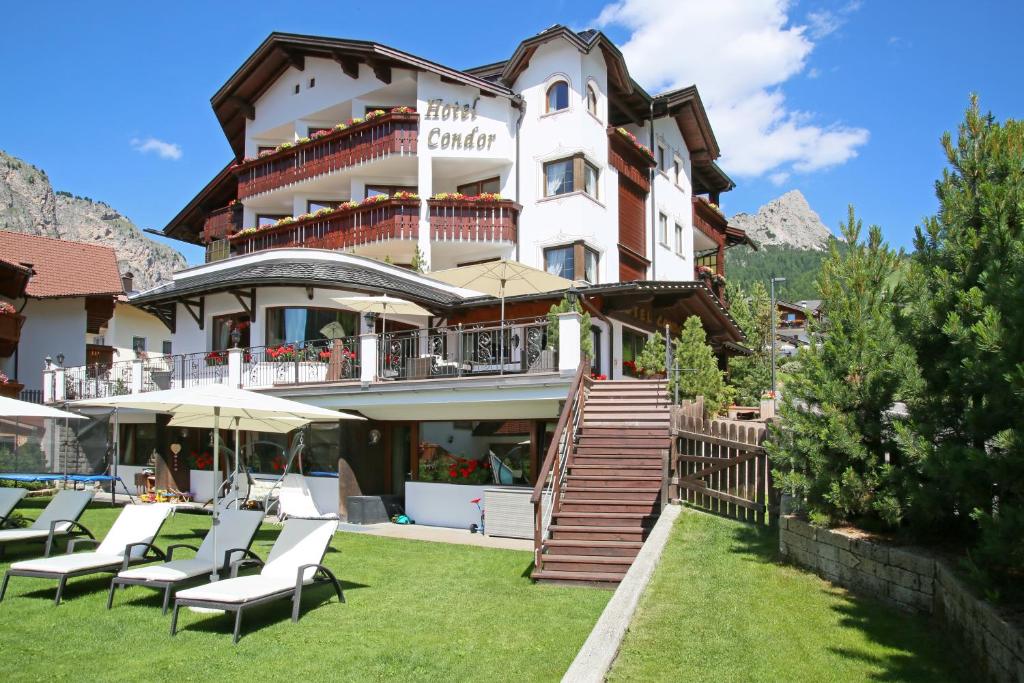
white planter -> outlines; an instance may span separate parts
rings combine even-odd
[[[129,492],[133,494],[139,493],[135,484],[135,475],[148,468],[141,466],[119,464],[117,468],[117,475],[121,478]],[[118,493],[123,493],[123,491],[118,485]]]
[[[492,487],[481,485],[464,485],[429,482],[405,482],[405,509],[407,516],[420,525],[467,529],[473,524],[480,524],[480,516],[476,505],[470,502],[473,498],[483,498],[485,489]]]
[[[222,473],[208,470],[190,470],[190,493],[194,502],[205,503],[212,499],[217,486],[222,482],[223,478]]]

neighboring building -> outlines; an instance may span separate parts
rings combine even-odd
[[[677,333],[688,316],[699,316],[715,349],[723,358],[743,347],[723,294],[726,248],[747,241],[744,232],[731,227],[717,205],[733,183],[715,163],[720,151],[695,86],[653,96],[635,84],[619,50],[602,33],[554,27],[522,42],[508,60],[462,72],[377,43],[277,33],[270,35],[213,96],[212,106],[235,156],[163,229],[167,236],[206,247],[206,263],[176,273],[172,281],[130,297],[130,303],[159,317],[169,332],[173,355],[145,359],[137,390],[223,381],[364,415],[369,421],[307,431],[303,470],[339,471],[341,482],[307,477],[321,505],[344,512],[347,494],[404,496],[411,517],[460,527],[477,520],[470,488],[443,495],[416,480],[448,481],[457,470],[435,467],[445,452],[477,462],[506,452],[525,483],[534,480],[580,359],[581,332],[593,341],[592,373],[615,379],[631,377],[637,354],[654,331]],[[499,299],[486,283],[450,285],[413,270],[413,266],[439,271],[506,258],[565,278],[543,290]],[[209,432],[176,430],[150,418],[125,418],[122,464],[139,469],[176,442],[191,456],[209,448]],[[387,316],[358,315],[343,297],[383,293],[421,305],[430,317]],[[250,437],[249,467],[258,475],[277,476],[288,441],[282,436]],[[547,311],[566,297],[580,302],[593,326],[583,331],[572,314],[549,323]],[[161,481],[189,487],[187,472]],[[54,401],[69,398],[55,381]],[[111,378],[128,375],[127,365],[110,373]],[[103,394],[114,383],[88,389]]]
[[[0,370],[21,384],[29,399],[38,400],[42,387],[40,370],[45,367],[45,359],[62,356],[65,365],[72,366],[111,362],[113,349],[92,343],[94,335],[99,335],[114,313],[115,297],[123,292],[114,249],[106,247],[18,233],[0,231],[0,260],[31,270],[31,275],[21,294],[6,288],[0,294],[0,299],[12,305],[24,319],[16,348],[5,358],[0,356]],[[6,275],[0,273],[6,282],[18,282],[22,275],[15,274],[12,281],[9,268]]]
[[[810,344],[810,335],[808,327],[808,320],[820,320],[821,300],[803,300],[793,303],[780,300],[776,302],[779,318],[779,324],[778,339],[781,344],[779,348],[780,354],[788,356],[796,354],[800,348]]]
[[[124,361],[169,355],[173,353],[172,333],[160,319],[128,302],[131,296],[138,293],[133,288],[133,274],[127,273],[121,277],[125,294],[117,296],[113,317],[95,340],[113,348],[112,361]]]

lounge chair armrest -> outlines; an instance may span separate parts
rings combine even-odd
[[[97,547],[100,543],[96,538],[76,538],[69,540],[67,548],[67,553],[69,554],[73,553],[80,544],[89,544]]]
[[[340,583],[332,571],[322,564],[316,563],[311,563],[299,567],[297,571],[293,612],[293,621],[297,621],[299,613],[303,584],[303,579],[305,571],[310,568],[316,568],[315,577],[317,572],[324,574],[335,590],[340,602],[345,602],[344,594]]]
[[[166,552],[165,550],[166,559],[168,562],[172,561],[175,549],[182,548],[187,548],[192,550],[198,553],[198,548],[192,545],[183,543],[181,544],[173,544],[167,547]]]
[[[265,563],[259,558],[254,555],[252,557],[235,561],[230,564],[230,574],[231,578],[236,578],[238,574],[239,569],[246,566],[263,566]]]
[[[324,573],[328,579],[337,584],[338,582],[332,571],[322,564],[316,563],[311,563],[299,567],[297,571],[297,585],[303,584],[303,576],[306,570],[310,568],[316,568],[317,572],[313,573],[315,578],[316,573]]]
[[[89,529],[76,520],[55,520],[51,521],[43,556],[49,557],[52,550],[57,526],[61,524],[69,524],[68,534],[83,533],[90,539],[95,540],[95,537]],[[73,542],[69,542],[68,552],[72,552]]]
[[[5,515],[0,515],[0,528],[4,528],[10,526],[14,526],[9,516]]]
[[[257,555],[247,548],[233,548],[225,551],[224,554],[223,571],[228,572],[233,566],[232,557],[237,554],[242,554],[241,562],[249,558],[251,564],[258,564],[262,565],[263,561]],[[251,561],[255,559],[255,563]]]
[[[154,552],[157,558],[162,559],[166,559],[165,553],[151,543],[145,542],[135,542],[137,543],[126,544],[124,552],[124,558],[122,566],[122,571],[127,570],[131,559],[131,554],[133,549],[139,547],[143,547]]]

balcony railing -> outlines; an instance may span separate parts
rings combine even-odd
[[[482,201],[471,199],[428,199],[431,236],[432,241],[515,242],[520,205],[510,200]]]
[[[243,206],[236,202],[235,204],[215,210],[208,215],[204,223],[203,237],[204,243],[209,244],[214,241],[223,239],[241,229],[242,225]]]
[[[549,344],[550,321],[544,316],[493,322],[444,326],[376,335],[312,340],[269,346],[153,357],[111,364],[47,369],[44,374],[44,401],[49,403],[220,383],[255,390],[294,385],[391,382],[395,381],[561,372],[560,357],[573,366],[578,363],[579,339],[573,339],[573,331],[579,335],[579,316],[564,313],[558,321],[560,347]]]
[[[383,201],[319,216],[315,215],[280,226],[264,228],[251,233],[241,232],[231,238],[231,255],[236,256],[273,248],[299,247],[333,249],[340,249],[387,240],[414,240],[418,238],[420,199],[389,199]]]
[[[414,112],[391,112],[373,119],[330,133],[310,142],[302,143],[238,165],[235,170],[238,180],[238,197],[243,198],[270,191],[299,181],[361,164],[390,155],[411,155],[416,153],[419,116]]]

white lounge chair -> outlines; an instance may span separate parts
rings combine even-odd
[[[93,533],[77,521],[93,498],[93,491],[61,490],[48,504],[33,523],[26,528],[4,529],[0,530],[0,556],[6,544],[16,542],[45,540],[44,557],[50,557],[54,539],[58,536],[66,536],[72,534],[83,534],[94,539]]]
[[[8,524],[9,518],[14,509],[17,505],[28,493],[27,489],[10,487],[2,487],[0,490],[0,528]]]
[[[318,507],[307,484],[303,475],[295,473],[288,473],[282,479],[277,501],[279,518],[283,519],[294,518],[321,520],[338,520],[340,516],[336,513],[324,513]]]
[[[208,533],[198,548],[185,544],[173,544],[166,549],[166,563],[152,564],[120,571],[112,580],[106,608],[112,608],[116,586],[140,585],[164,590],[162,612],[166,614],[171,593],[179,584],[210,574],[213,570],[215,561],[212,535]],[[253,538],[263,519],[262,511],[224,510],[218,514],[217,541],[218,548],[223,551],[222,571],[227,575],[232,558],[236,555],[254,557],[249,550]],[[188,559],[173,559],[174,551],[180,548],[188,548],[196,551],[196,556]]]
[[[55,579],[59,582],[54,604],[59,605],[67,579],[79,576],[127,569],[129,565],[150,560],[146,553],[150,551],[163,560],[165,554],[152,544],[164,522],[174,509],[171,504],[151,504],[146,505],[129,505],[124,508],[102,542],[92,539],[77,538],[69,541],[67,554],[17,562],[9,567],[0,586],[0,600],[2,600],[11,576]],[[99,545],[94,552],[74,553],[75,546],[80,543],[93,543]]]
[[[298,621],[303,586],[313,583],[319,574],[333,585],[341,603],[346,602],[341,586],[331,571],[321,564],[337,526],[335,521],[292,519],[286,521],[265,563],[257,559],[243,559],[232,563],[231,578],[180,591],[176,595],[170,634],[175,636],[179,609],[184,606],[235,612],[233,642],[237,643],[240,636],[242,611],[246,608],[273,601],[290,598],[293,602],[292,622]],[[263,565],[259,574],[238,577],[238,568],[251,563]]]

